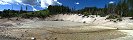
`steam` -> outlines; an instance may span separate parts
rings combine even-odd
[[[40,7],[45,9],[46,8],[50,5],[62,5],[62,3],[61,3],[56,0],[0,0],[0,5],[9,5],[14,4],[21,5],[19,4],[31,6],[33,9],[33,11],[37,11],[37,9],[33,6],[40,6]]]

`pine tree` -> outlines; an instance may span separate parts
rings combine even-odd
[[[127,0],[127,2],[132,9],[133,9],[133,0]]]
[[[23,9],[21,4],[20,10],[24,10]]]
[[[20,7],[20,13],[24,12],[23,11],[22,4]]]
[[[26,6],[26,11],[28,11],[28,6]]]

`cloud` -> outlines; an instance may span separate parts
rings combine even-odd
[[[61,3],[56,0],[0,0],[0,5],[9,5],[14,4],[21,5],[19,4],[26,5],[33,6],[31,7],[35,10],[34,6],[40,6],[42,8],[46,8],[50,5],[62,5],[62,3]]]
[[[47,8],[47,6],[52,5],[63,5],[61,3],[56,0],[41,0],[41,4],[40,2],[42,8]]]
[[[40,11],[36,9],[35,9],[32,5],[33,11]]]
[[[115,3],[114,2],[114,1],[110,1],[109,4]]]
[[[9,4],[10,6],[10,4],[6,2],[0,1],[0,4],[3,5]]]
[[[78,5],[80,3],[78,2],[76,3],[74,3]]]

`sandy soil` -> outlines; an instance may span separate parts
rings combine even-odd
[[[16,39],[25,40],[31,40],[32,37],[36,38],[38,40],[100,40],[113,39],[126,36],[127,35],[122,32],[114,30],[110,30],[100,31],[84,32],[75,32],[67,33],[69,32],[65,33],[55,32],[52,31],[39,28],[6,28],[9,29],[0,33],[2,35],[7,35],[3,38],[5,38],[5,40],[9,38],[8,37],[11,39],[13,39],[9,37],[12,37]]]
[[[31,38],[36,38],[36,40],[128,40],[133,39],[133,34],[131,28],[132,30],[132,20],[126,19],[125,17],[125,20],[121,22],[116,23],[112,22],[110,22],[107,20],[105,20],[105,17],[96,17],[97,20],[94,19],[96,18],[82,18],[85,20],[82,20],[81,16],[75,15],[73,16],[72,14],[71,16],[67,15],[62,16],[58,15],[57,16],[56,14],[57,18],[63,19],[65,19],[65,21],[48,21],[50,20],[56,19],[56,18],[52,18],[52,19],[51,18],[46,21],[46,19],[42,21],[41,21],[37,19],[22,19],[24,18],[17,20],[16,20],[17,18],[4,19],[0,19],[0,40],[31,40]],[[85,21],[88,23],[83,23]],[[76,19],[78,20],[73,20],[75,19],[78,18]],[[71,18],[75,18],[73,19]],[[81,20],[83,21],[80,21]],[[101,22],[98,22],[99,21]]]

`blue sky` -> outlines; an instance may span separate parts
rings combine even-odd
[[[70,7],[70,8],[81,9],[85,7],[94,7],[95,6],[99,8],[104,8],[105,4],[107,4],[112,1],[115,3],[116,3],[120,0],[41,0],[37,1],[39,0],[35,1],[31,1],[31,2],[26,0],[22,1],[24,0],[18,0],[12,1],[14,0],[5,0],[7,1],[3,0],[0,0],[0,10],[7,9],[12,9],[13,6],[13,10],[20,10],[20,6],[24,7],[23,8],[23,10],[25,10],[25,6],[29,6],[28,7],[28,10],[31,11],[34,9],[32,8],[36,8],[33,10],[38,10],[47,9],[45,8],[49,5],[62,5]],[[3,1],[4,1],[4,2],[3,3]],[[21,2],[20,3],[20,1],[21,1]],[[5,3],[5,4],[4,5],[4,3]],[[16,4],[17,3],[19,4]],[[25,4],[26,4],[27,5],[25,5]]]

